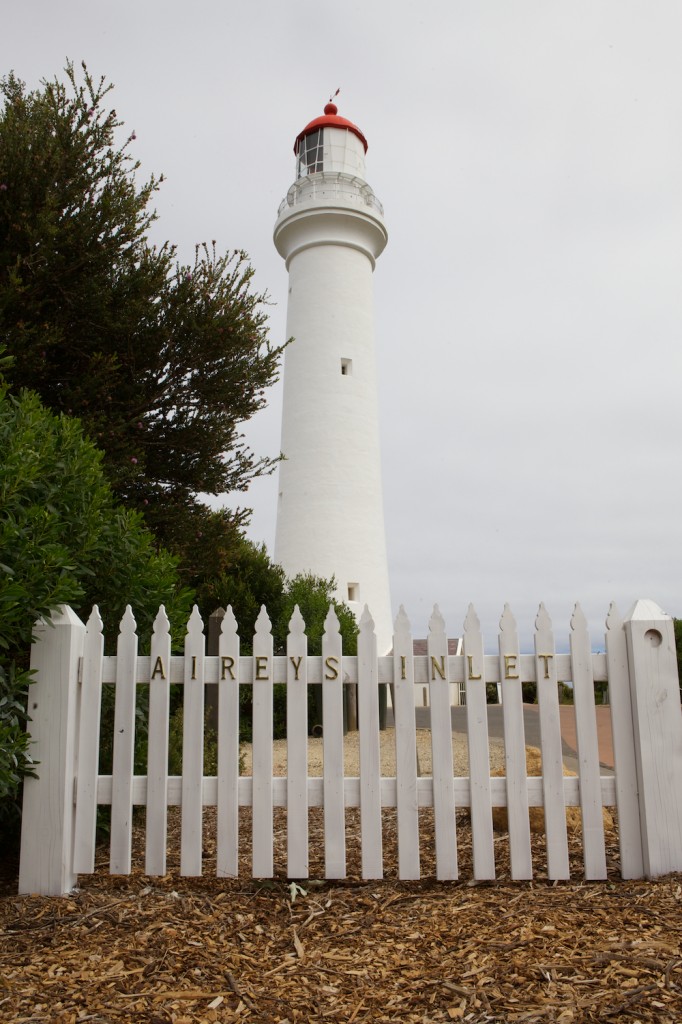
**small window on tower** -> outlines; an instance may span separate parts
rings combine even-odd
[[[323,134],[322,130],[317,130],[304,137],[299,144],[298,157],[298,177],[303,177],[313,173],[321,172],[323,169]]]
[[[352,375],[352,359],[341,359],[341,374],[347,376]]]
[[[347,589],[348,593],[348,601],[355,602],[359,601],[359,585],[356,583],[348,583]]]

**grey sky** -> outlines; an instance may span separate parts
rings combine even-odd
[[[162,172],[168,177],[158,198],[158,237],[175,241],[188,261],[195,242],[216,238],[220,248],[246,248],[256,269],[256,286],[272,295],[272,339],[285,336],[286,271],[271,242],[277,208],[294,177],[293,139],[340,85],[339,112],[359,125],[369,140],[368,179],[384,205],[390,241],[375,274],[385,508],[394,611],[403,602],[417,634],[424,635],[430,609],[438,601],[450,633],[459,634],[469,601],[475,603],[490,647],[504,603],[510,603],[527,644],[539,602],[544,601],[563,642],[574,601],[581,601],[598,647],[610,600],[624,613],[638,597],[651,597],[672,614],[682,614],[681,420],[682,236],[682,6],[675,0],[620,0],[331,3],[323,0],[176,3],[27,0],[8,9],[0,42],[0,71],[13,70],[31,86],[60,72],[68,56],[117,84],[112,103],[130,130],[145,173]],[[255,485],[246,502],[254,507],[251,536],[273,544],[277,480]],[[279,391],[247,433],[257,450],[274,454],[279,448]]]

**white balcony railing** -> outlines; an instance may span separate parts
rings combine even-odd
[[[383,217],[384,212],[383,207],[368,184],[360,178],[339,172],[318,172],[297,180],[290,188],[278,211],[280,217],[287,208],[311,202],[327,202],[371,207]]]

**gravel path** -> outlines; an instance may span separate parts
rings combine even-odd
[[[396,777],[395,749],[395,730],[390,728],[380,732],[382,776]],[[430,730],[417,728],[416,733],[419,774],[429,777],[432,773]],[[359,732],[350,732],[344,737],[345,759],[345,773],[347,777],[359,776]],[[453,733],[453,756],[456,775],[468,776],[468,746],[466,736]],[[323,738],[309,738],[308,745],[309,777],[321,777],[323,772]],[[275,740],[273,746],[273,771],[276,776],[286,776],[286,740]],[[490,744],[491,771],[504,767],[504,746],[501,740],[491,739]],[[250,775],[252,770],[251,744],[243,744],[242,749],[244,760],[244,775]]]

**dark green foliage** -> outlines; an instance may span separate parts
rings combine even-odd
[[[244,444],[239,425],[265,405],[265,390],[277,378],[280,349],[268,345],[264,296],[251,291],[252,270],[243,251],[219,255],[214,246],[198,245],[193,265],[179,265],[173,245],[151,246],[147,236],[155,215],[150,204],[162,178],[139,184],[138,165],[131,156],[135,134],[122,135],[122,122],[108,105],[111,85],[93,80],[83,65],[82,82],[69,64],[66,83],[48,82],[33,93],[11,75],[2,82],[4,109],[0,110],[0,338],[15,361],[7,377],[13,389],[32,388],[52,410],[78,416],[88,434],[104,452],[104,468],[118,498],[142,511],[161,543],[180,555],[187,574],[202,576],[216,535],[226,550],[238,535],[245,513],[211,513],[197,496],[245,490],[252,478],[273,469],[273,460],[255,456]]]
[[[139,513],[122,509],[116,504],[101,467],[101,454],[83,434],[77,420],[49,413],[34,394],[26,392],[13,396],[0,386],[0,804],[0,814],[10,806],[21,777],[30,766],[23,712],[30,643],[35,620],[57,605],[68,602],[85,619],[94,603],[103,605],[110,638],[115,637],[126,603],[133,604],[142,635],[149,631],[160,602],[167,605],[171,618],[184,626],[190,607],[190,594],[180,588],[174,558],[157,548]]]
[[[265,605],[272,623],[278,623],[281,617],[285,590],[285,575],[283,569],[271,561],[264,545],[257,545],[240,535],[230,546],[230,551],[223,554],[224,568],[220,574],[207,575],[197,584],[197,602],[205,620],[218,607],[226,608],[231,606],[238,625],[242,652],[250,652],[256,622],[261,606]]]
[[[676,619],[673,620],[674,624],[674,631],[676,647],[678,674],[681,695],[682,697],[682,619]]]
[[[309,655],[319,655],[329,607],[332,603],[339,621],[344,655],[356,655],[358,627],[355,617],[346,604],[332,599],[337,582],[332,578],[327,580],[310,574],[300,574],[287,582],[279,616],[273,627],[276,647],[284,652],[291,617],[297,604],[305,623]]]

